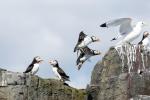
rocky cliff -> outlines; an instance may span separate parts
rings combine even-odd
[[[127,44],[123,44],[125,45],[121,45],[114,47],[110,48],[108,52],[105,55],[102,60],[97,63],[93,70],[90,84],[87,86],[86,93],[85,90],[79,90],[68,86],[57,80],[51,79],[43,79],[37,76],[33,76],[21,73],[12,72],[1,69],[0,70],[0,100],[150,100],[150,54],[149,50],[147,50],[140,46],[133,45]]]
[[[85,91],[83,90],[78,90],[76,89],[65,85],[61,82],[57,80],[51,79],[43,79],[39,77],[35,76],[26,75],[22,73],[20,73],[12,72],[1,69],[0,70],[0,100],[85,100]]]
[[[125,44],[125,45],[114,47],[110,48],[110,49],[103,58],[102,61],[99,61],[94,68],[92,74],[91,79],[91,83],[87,87],[88,100],[150,100],[150,56],[149,51],[146,50],[140,46],[131,45],[129,44]]]

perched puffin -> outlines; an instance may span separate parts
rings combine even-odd
[[[95,37],[96,36],[91,36],[91,37],[87,35],[82,31],[79,33],[79,36],[78,41],[74,49],[74,53],[75,52],[81,48],[82,48],[90,44],[90,43],[99,41],[99,38]]]
[[[52,65],[52,69],[54,73],[60,80],[61,81],[65,82],[66,81],[70,81],[68,74],[67,76],[66,74],[59,66],[58,61],[56,60],[51,60],[48,62]]]
[[[147,31],[143,33],[143,38],[142,39],[138,44],[142,46],[146,49],[149,45],[149,41],[150,43],[149,39],[148,35],[149,37],[149,31],[148,33]]]
[[[35,75],[39,69],[39,65],[43,60],[38,56],[34,57],[34,58],[32,62],[28,67],[24,73],[29,73],[29,72],[33,75]]]
[[[80,54],[78,58],[77,59],[76,64],[78,67],[78,69],[79,71],[83,63],[91,57],[96,55],[100,55],[101,54],[100,51],[90,49],[87,45],[86,47],[85,47],[81,49],[80,50],[81,53]]]

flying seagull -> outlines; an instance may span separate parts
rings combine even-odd
[[[81,53],[80,54],[78,58],[77,59],[76,64],[78,67],[78,69],[79,71],[84,62],[93,56],[102,54],[99,52],[100,51],[90,49],[87,45],[86,47],[85,47],[81,49],[80,50]]]
[[[82,48],[90,44],[90,43],[99,41],[99,38],[95,37],[96,36],[91,36],[91,37],[87,35],[82,31],[79,33],[79,36],[78,41],[74,49],[74,53],[75,52],[81,48]]]
[[[142,47],[147,48],[149,45],[149,41],[150,43],[149,38],[150,33],[146,31],[146,32],[143,33],[143,37],[142,40],[137,44],[144,46]]]
[[[38,56],[34,57],[34,58],[32,62],[28,67],[24,73],[32,73],[30,74],[34,75],[38,72],[39,68],[39,64],[43,61],[39,56]]]
[[[70,81],[69,76],[60,68],[57,60],[51,60],[48,62],[52,65],[52,69],[54,73],[60,80],[61,81],[65,82],[66,81]]]
[[[111,40],[116,40],[121,37],[125,37],[124,38],[121,42],[122,43],[127,42],[129,43],[136,39],[138,36],[139,38],[142,28],[142,27],[146,25],[145,22],[141,21],[137,22],[134,27],[133,25],[132,27],[132,19],[130,18],[119,18],[121,19],[112,20],[104,23],[99,26],[102,27],[109,27],[107,28],[114,26],[119,26],[119,32],[117,36],[118,37],[116,37]]]

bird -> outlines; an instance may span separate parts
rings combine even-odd
[[[76,45],[74,49],[74,53],[75,52],[81,48],[82,48],[90,44],[90,43],[100,41],[100,39],[95,36],[90,36],[86,35],[82,30],[79,34],[79,37]]]
[[[149,37],[150,33],[146,31],[143,33],[143,38],[142,39],[138,44],[142,46],[144,49],[148,48],[149,44],[150,40],[149,42]]]
[[[29,65],[24,73],[31,73],[29,74],[34,75],[38,72],[39,68],[39,65],[43,60],[38,56],[34,57],[34,58],[31,64]]]
[[[116,38],[115,36],[111,41],[116,40],[122,37],[124,37],[120,43],[126,43],[124,42],[129,43],[130,43],[138,37],[140,36],[143,26],[144,26],[148,25],[143,21],[141,21],[137,22],[134,26],[130,25],[132,24],[132,20],[134,19],[131,18],[121,18],[113,20],[112,20],[104,23],[99,26],[102,27],[106,27],[108,28],[114,26],[119,26],[119,32]]]
[[[81,49],[80,50],[81,53],[80,54],[78,58],[77,59],[76,64],[78,68],[79,71],[84,62],[92,57],[93,56],[102,54],[101,53],[101,52],[97,50],[93,50],[91,49],[87,46]]]
[[[60,68],[57,60],[50,60],[49,62],[52,66],[52,70],[54,73],[60,80],[61,81],[65,82],[66,81],[70,81],[70,77]]]

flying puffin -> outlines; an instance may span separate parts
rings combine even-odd
[[[118,18],[120,19],[111,20],[100,25],[100,27],[109,27],[107,28],[112,27],[119,26],[119,31],[118,35],[114,38],[111,40],[117,40],[119,38],[123,37],[123,39],[118,43],[122,43],[126,42],[130,43],[131,42],[140,36],[143,26],[146,26],[146,23],[142,21],[137,22],[134,27],[132,24],[133,19],[129,18]]]
[[[93,36],[91,36],[91,37],[87,35],[82,31],[79,33],[79,36],[78,41],[74,49],[74,53],[75,52],[81,48],[82,48],[90,44],[90,43],[99,41],[99,39],[97,37]]]
[[[81,67],[84,62],[93,56],[102,54],[100,52],[100,51],[90,49],[87,45],[86,47],[85,47],[81,49],[80,50],[80,54],[78,58],[77,59],[76,64],[78,67],[78,69],[79,71]]]
[[[59,66],[58,61],[56,60],[51,60],[48,62],[52,65],[52,69],[54,73],[60,80],[61,81],[65,82],[66,81],[70,81],[68,74],[67,76],[66,74]]]
[[[39,65],[43,60],[38,56],[34,57],[34,58],[32,62],[28,67],[24,73],[32,73],[30,74],[35,75],[39,69]]]
[[[149,45],[149,41],[150,43],[148,35],[149,37],[150,33],[146,31],[143,33],[143,38],[142,39],[138,44],[142,46],[146,49]]]

